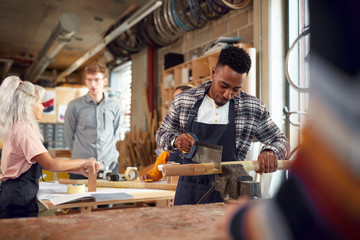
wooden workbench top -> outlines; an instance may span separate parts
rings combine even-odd
[[[213,204],[191,205],[167,207],[153,207],[130,209],[111,210],[107,211],[65,216],[58,216],[31,218],[5,219],[0,221],[0,239],[25,239],[29,240],[34,239],[64,239],[68,240],[75,239],[126,239],[130,240],[141,239],[149,240],[154,239],[218,239],[217,228],[217,220],[223,217],[225,210],[225,204],[221,203],[215,203]]]

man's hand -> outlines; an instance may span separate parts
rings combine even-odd
[[[194,146],[194,142],[193,140],[187,133],[183,133],[183,134],[177,137],[176,138],[174,142],[174,146],[179,149],[183,151],[184,152],[189,152],[193,144]]]
[[[259,155],[258,160],[260,168],[259,172],[258,170],[257,172],[261,174],[264,173],[270,173],[276,171],[278,167],[278,159],[274,152],[270,151],[264,151]]]
[[[149,174],[145,174],[147,175],[144,175],[140,177],[139,178],[140,181],[145,181],[152,180],[152,178]]]

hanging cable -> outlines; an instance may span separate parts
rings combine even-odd
[[[300,92],[304,93],[309,92],[309,88],[306,88],[300,87],[292,81],[291,77],[289,73],[289,63],[290,55],[292,51],[297,45],[298,42],[303,38],[309,34],[310,34],[310,26],[305,26],[302,32],[296,39],[289,50],[286,56],[285,65],[285,72],[286,78],[291,86],[297,91]],[[304,60],[307,61],[309,60],[310,53],[308,53]]]

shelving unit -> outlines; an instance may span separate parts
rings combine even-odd
[[[49,149],[67,149],[64,138],[63,121],[58,120],[60,119],[59,114],[64,114],[64,112],[59,113],[59,105],[68,105],[68,103],[78,97],[82,96],[87,93],[87,88],[83,86],[78,86],[76,87],[66,87],[46,88],[46,91],[51,91],[55,92],[54,99],[54,107],[55,109],[53,113],[49,114],[44,114],[39,122],[39,125],[43,133],[44,137],[44,142],[48,150]]]
[[[167,113],[172,101],[174,92],[176,87],[180,85],[189,83],[196,87],[201,85],[204,81],[211,80],[211,70],[216,64],[220,53],[220,49],[219,51],[205,55],[196,59],[180,64],[168,69],[164,70],[162,76],[161,93],[162,101],[161,116],[163,120]],[[252,62],[252,66],[247,79],[244,85],[242,90],[252,95],[256,95],[256,50],[251,45],[243,44],[238,44],[234,46],[240,47],[246,50],[249,54],[251,58]]]
[[[42,130],[44,137],[44,142],[48,150],[49,149],[67,149],[64,138],[64,128],[62,123],[40,123],[39,125],[41,130]]]

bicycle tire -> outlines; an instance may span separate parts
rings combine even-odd
[[[109,43],[106,47],[109,52],[113,55],[117,57],[128,57],[132,54],[127,51],[117,46],[112,42],[110,43]]]
[[[205,25],[198,25],[197,23],[194,23],[193,19],[196,21],[193,17],[191,13],[191,12],[188,0],[181,0],[177,0],[180,1],[180,5],[182,9],[183,14],[182,14],[186,23],[187,23],[193,27],[195,29],[203,27]],[[184,1],[185,1],[187,2],[185,3]]]
[[[152,40],[147,33],[146,29],[145,28],[145,22],[146,21],[142,20],[139,25],[139,35],[141,36],[139,36],[142,40],[143,41],[150,45],[154,47],[157,47],[155,43]]]
[[[230,8],[231,9],[236,10],[244,8],[248,6],[251,1],[252,0],[243,0],[239,2],[241,3],[230,3],[226,0],[221,0],[223,3],[224,4]]]
[[[179,36],[184,32],[178,27],[174,21],[173,17],[171,13],[171,11],[170,0],[165,0],[164,7],[164,17],[166,22],[167,20],[168,27],[174,31]]]
[[[169,32],[171,30],[166,29],[162,22],[161,15],[163,15],[161,11],[161,7],[157,9],[159,11],[155,11],[154,14],[154,21],[155,27],[157,31],[157,34],[166,42],[168,42],[176,38],[177,38],[177,36],[171,34],[173,33]]]
[[[168,45],[176,41],[177,41],[177,39],[173,41],[169,42],[167,42],[163,39],[159,38],[158,34],[156,33],[156,29],[154,24],[153,17],[154,17],[152,13],[151,15],[144,19],[145,23],[145,29],[154,43],[157,45],[155,46],[160,46],[160,47]]]
[[[232,9],[222,2],[218,0],[213,0],[214,4],[219,7],[222,8],[229,10],[233,10]],[[231,2],[233,2],[232,0]]]
[[[142,41],[138,36],[138,32],[133,29],[135,28],[132,28],[128,30],[114,39],[114,43],[118,46],[131,53],[136,53],[140,51],[143,47],[144,46]],[[125,40],[121,38],[125,36]],[[130,42],[128,41],[129,39],[130,41]]]
[[[220,15],[223,15],[229,12],[229,9],[220,7],[219,6],[217,7],[213,5],[213,1],[211,0],[207,0],[208,4],[213,11]],[[215,2],[214,3],[215,5]]]
[[[120,53],[127,55],[133,53],[139,52],[143,47],[144,46],[142,40],[137,37],[138,33],[137,34],[138,25],[136,25],[131,28],[123,32],[119,35],[110,43],[108,44],[113,44],[113,49],[117,49],[116,50],[112,50],[118,53],[120,47],[124,50]],[[121,24],[128,19],[129,16],[125,16],[114,24],[105,32],[104,36],[106,36],[116,29]]]
[[[176,10],[175,0],[171,0],[171,11],[174,18],[174,20],[178,27],[184,31],[188,32],[194,30],[194,28],[185,24],[180,18]]]
[[[188,4],[190,9],[190,12],[193,17],[196,21],[197,22],[201,25],[201,28],[205,26],[206,25],[208,21],[206,17],[205,16],[201,16],[203,15],[202,13],[197,7],[195,3],[195,0],[188,0]]]
[[[115,39],[106,45],[106,49],[114,56],[121,57],[126,57],[130,56],[130,52],[123,49],[115,45]],[[104,35],[105,36],[106,36],[116,28],[118,23],[116,23],[108,29]],[[121,20],[120,23],[122,22]]]
[[[207,19],[208,21],[210,20],[214,20],[218,19],[223,15],[218,14],[212,10],[208,4],[207,0],[194,0],[194,2],[203,14]]]

